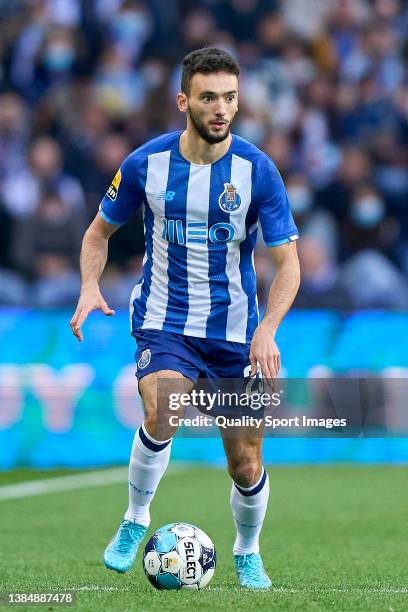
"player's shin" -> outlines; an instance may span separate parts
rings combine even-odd
[[[269,493],[269,478],[264,468],[259,481],[249,488],[244,488],[232,483],[231,498],[230,497],[232,511],[237,533],[233,549],[235,555],[254,553],[259,553],[259,536],[265,516],[267,508]]]
[[[124,519],[133,521],[146,527],[150,525],[150,516],[149,507],[159,483],[166,470],[169,462],[171,450],[171,439],[163,441],[156,441],[146,430],[143,424],[136,432],[132,447],[129,468],[129,505]]]

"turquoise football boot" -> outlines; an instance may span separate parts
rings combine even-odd
[[[133,566],[139,546],[148,529],[142,525],[127,520],[123,520],[119,529],[114,537],[104,551],[104,562],[106,567],[121,573],[125,573]]]
[[[265,571],[261,557],[259,553],[250,553],[248,554],[244,554],[234,555],[236,570],[240,582],[240,586],[249,589],[267,589],[271,587],[271,581]]]

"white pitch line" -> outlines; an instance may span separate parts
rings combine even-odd
[[[314,595],[329,593],[356,594],[408,594],[408,588],[377,588],[338,588],[334,587],[330,588],[310,588],[300,589],[280,587],[272,587],[271,591],[275,593],[304,594],[316,594]],[[68,588],[69,591],[120,591],[122,592],[132,590],[123,586],[119,587],[100,585],[87,585],[89,586],[73,587]],[[221,587],[213,587],[209,586],[206,590],[210,592],[236,592],[242,593],[243,590],[238,586],[229,588]]]
[[[95,585],[88,585],[90,586],[74,587],[67,588],[67,591],[119,591],[123,592],[125,591],[129,591],[130,589],[125,588],[121,587],[105,586]]]
[[[119,483],[126,481],[127,477],[127,468],[120,467],[106,470],[99,470],[78,474],[29,481],[25,481],[10,485],[0,486],[0,500],[21,498],[41,495],[54,492],[73,490],[91,487],[96,487]]]
[[[99,487],[120,483],[126,483],[128,476],[128,468],[122,467],[103,470],[98,470],[81,474],[77,474],[30,481],[25,481],[10,485],[0,486],[0,500],[6,500],[36,496],[50,493]],[[175,475],[187,468],[184,464],[182,466],[174,465],[167,471],[166,476]]]
[[[275,593],[304,594],[317,594],[332,593],[355,594],[368,594],[372,593],[383,594],[408,594],[408,588],[403,587],[394,589],[390,588],[353,588],[355,587],[347,588],[338,588],[334,587],[330,588],[308,588],[302,589],[279,587],[272,587],[271,591]],[[233,587],[229,588],[221,587],[213,587],[209,586],[208,591],[215,591],[228,592],[232,591],[237,592],[242,592],[241,587]]]

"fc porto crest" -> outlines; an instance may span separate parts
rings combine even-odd
[[[221,194],[219,198],[219,205],[221,209],[225,212],[230,213],[234,212],[240,207],[241,203],[241,198],[238,193],[234,185],[230,183],[224,183],[224,190]]]
[[[143,369],[149,365],[151,358],[151,350],[149,349],[145,349],[142,353],[140,358],[137,363],[138,369]]]

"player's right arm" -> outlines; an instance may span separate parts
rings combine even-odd
[[[77,307],[70,324],[73,333],[79,341],[83,341],[83,336],[81,328],[89,313],[93,310],[100,310],[105,314],[109,316],[115,315],[115,310],[110,309],[102,295],[99,288],[99,281],[106,264],[108,252],[108,241],[110,237],[120,226],[107,223],[98,213],[95,218],[85,233],[82,244],[80,259],[81,285],[81,289]]]
[[[108,243],[110,236],[126,222],[143,200],[143,189],[141,184],[137,166],[137,156],[131,154],[123,163],[113,179],[109,188],[101,203],[98,213],[86,232],[83,240],[80,259],[81,289],[78,304],[70,323],[72,331],[79,341],[83,340],[81,328],[89,313],[93,310],[100,310],[109,316],[114,315],[114,310],[110,309],[99,289],[99,281],[106,264],[108,252]]]

